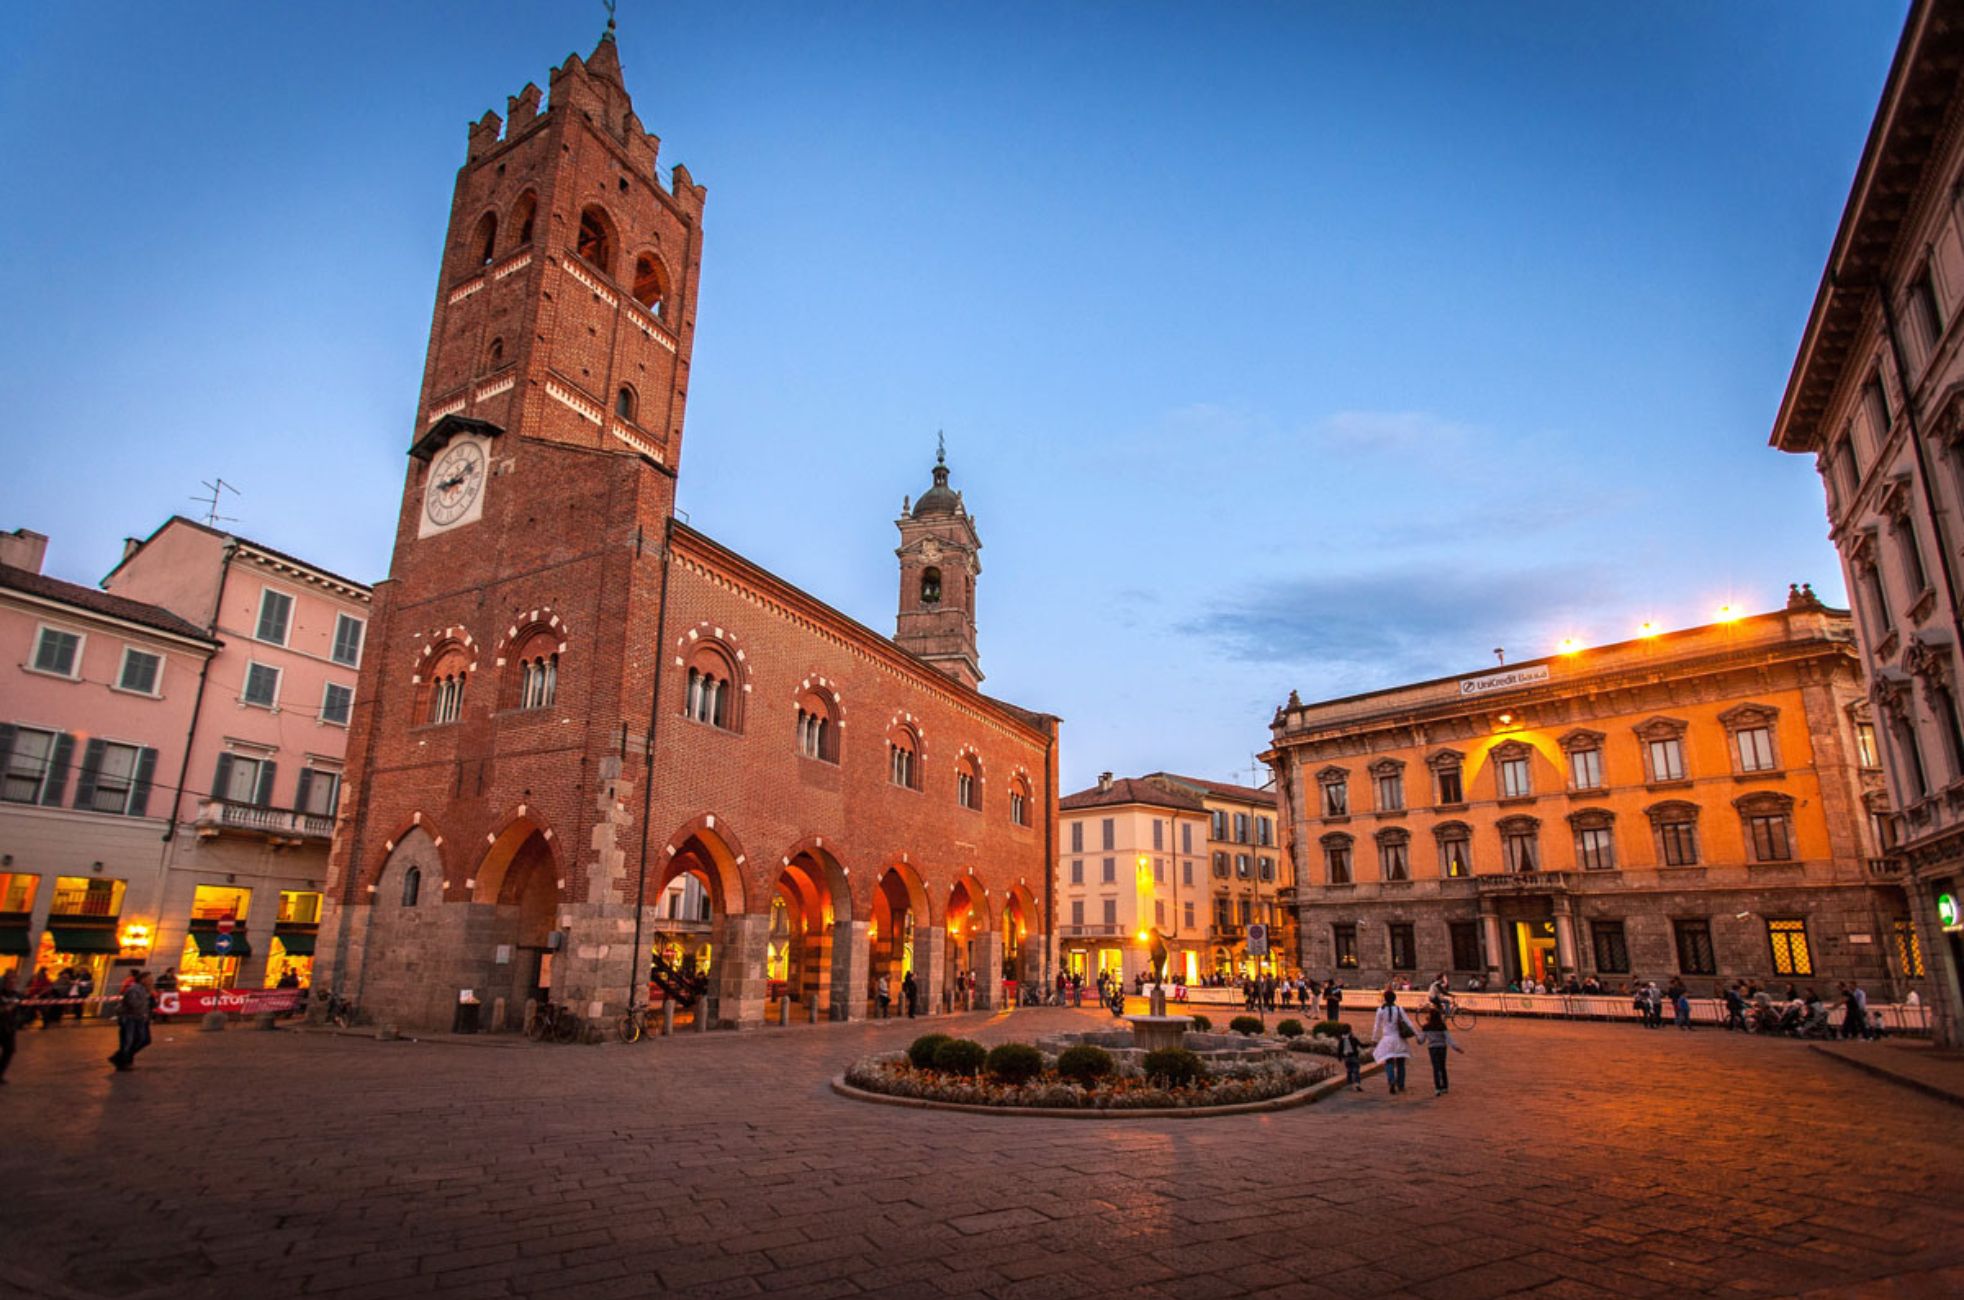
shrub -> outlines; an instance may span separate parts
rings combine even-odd
[[[1230,1021],[1229,1026],[1230,1031],[1245,1035],[1255,1035],[1263,1032],[1265,1028],[1264,1022],[1259,1017],[1245,1016],[1236,1016]]]
[[[907,1049],[907,1054],[912,1065],[918,1069],[930,1069],[936,1067],[936,1053],[941,1046],[951,1040],[949,1035],[939,1033],[930,1033],[917,1038]]]
[[[1147,1078],[1170,1087],[1188,1087],[1205,1074],[1204,1065],[1196,1054],[1184,1048],[1161,1048],[1147,1053],[1142,1064]]]
[[[983,1067],[989,1053],[980,1043],[967,1039],[947,1038],[936,1047],[934,1055],[934,1065],[937,1069],[951,1073],[973,1076]]]
[[[1022,1084],[1040,1075],[1044,1068],[1043,1054],[1032,1046],[1016,1043],[1007,1043],[996,1046],[987,1053],[985,1069],[992,1078],[1008,1084]]]
[[[1278,1034],[1285,1038],[1293,1039],[1300,1036],[1305,1032],[1302,1023],[1298,1020],[1291,1018],[1280,1021],[1277,1028]]]
[[[1116,1067],[1116,1060],[1108,1051],[1093,1045],[1081,1044],[1070,1047],[1058,1056],[1057,1071],[1060,1077],[1087,1086],[1112,1074]]]
[[[1202,1014],[1195,1013],[1190,1015],[1192,1031],[1205,1033],[1211,1030],[1212,1022],[1210,1018]]]
[[[1346,1026],[1341,1020],[1325,1020],[1316,1024],[1311,1031],[1314,1036],[1336,1038],[1341,1036]]]

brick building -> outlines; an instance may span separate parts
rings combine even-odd
[[[1964,4],[1919,0],[1912,6],[1820,283],[1770,440],[1781,451],[1813,455],[1826,488],[1829,534],[1841,557],[1880,727],[1899,836],[1889,861],[1905,878],[1919,930],[1928,937],[1938,1039],[1957,1046],[1964,1035],[1964,719],[1957,702],[1964,625],[1964,329],[1964,207]]]
[[[1275,716],[1269,761],[1282,791],[1287,850],[1295,860],[1300,959],[1306,971],[1365,985],[1445,971],[1500,982],[1597,975],[1610,985],[1680,974],[1701,994],[1720,977],[1833,989],[1835,980],[1856,979],[1874,996],[1929,995],[1919,935],[1900,881],[1880,855],[1888,806],[1850,617],[1797,591],[1784,611],[1310,705],[1293,698]]]
[[[531,85],[473,125],[457,183],[390,575],[379,587],[357,701],[325,932],[334,948],[332,981],[381,1019],[447,1025],[462,989],[511,1008],[542,994],[593,1017],[642,999],[649,960],[686,952],[708,976],[705,1006],[720,1024],[758,1024],[776,996],[814,1002],[834,1019],[862,1016],[874,978],[913,971],[935,1006],[955,973],[975,969],[987,1000],[998,972],[1041,976],[1049,929],[1057,719],[981,695],[974,619],[978,532],[943,463],[900,521],[898,638],[871,631],[674,518],[706,195],[682,166],[659,178],[656,141],[634,115],[611,36],[552,71],[549,106]]]

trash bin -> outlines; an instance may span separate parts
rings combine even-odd
[[[453,1033],[462,1034],[477,1034],[480,1030],[481,1002],[460,1002],[457,1006],[453,1023]]]

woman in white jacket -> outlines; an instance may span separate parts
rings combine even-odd
[[[1409,1040],[1417,1037],[1417,1030],[1403,1009],[1397,1005],[1396,990],[1386,988],[1382,1004],[1375,1014],[1373,1032],[1376,1041],[1372,1054],[1374,1060],[1383,1064],[1390,1094],[1401,1093],[1405,1089],[1407,1063],[1411,1054]]]

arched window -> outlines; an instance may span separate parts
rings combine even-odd
[[[912,729],[904,725],[897,725],[889,732],[890,780],[895,786],[919,790],[919,741]]]
[[[629,422],[633,422],[635,418],[636,401],[633,389],[627,386],[623,386],[618,390],[615,406],[616,415],[620,418]]]
[[[1353,837],[1340,831],[1322,835],[1320,841],[1325,857],[1327,883],[1331,885],[1346,885],[1352,883],[1352,864],[1351,857]]]
[[[1441,875],[1448,878],[1461,878],[1472,875],[1471,848],[1471,831],[1467,824],[1459,821],[1449,821],[1436,825],[1433,832],[1438,845]]]
[[[801,693],[797,703],[797,741],[800,754],[805,757],[832,763],[838,762],[838,727],[833,703],[821,691],[808,690]]]
[[[472,246],[475,257],[475,266],[487,265],[494,259],[496,247],[497,219],[494,213],[487,212],[479,219],[473,239]]]
[[[668,292],[666,276],[659,262],[653,256],[644,253],[636,257],[632,296],[657,317],[662,315]]]
[[[1013,824],[1026,827],[1030,825],[1030,786],[1028,780],[1019,773],[1011,779],[1009,800],[1011,820]]]
[[[534,221],[536,210],[536,197],[532,192],[528,191],[520,196],[513,209],[510,224],[515,233],[514,240],[514,247],[522,247],[531,243],[534,231]]]
[[[1500,819],[1496,824],[1503,848],[1503,860],[1509,873],[1533,873],[1540,870],[1539,835],[1539,820],[1530,816],[1517,815]]]
[[[521,696],[519,708],[536,709],[551,707],[556,697],[557,653],[547,653],[521,661]]]
[[[582,212],[579,225],[575,252],[584,260],[604,273],[612,275],[613,241],[610,224],[602,210],[597,207],[589,207]]]
[[[504,354],[504,344],[501,337],[494,337],[489,346],[487,353],[487,368],[495,369],[503,364]]]
[[[738,687],[734,664],[718,645],[708,644],[699,647],[689,665],[686,676],[684,714],[696,721],[722,729],[739,730]]]
[[[1388,828],[1377,832],[1375,837],[1379,855],[1380,877],[1382,881],[1398,882],[1410,880],[1409,833],[1401,828]]]
[[[401,901],[402,907],[413,907],[417,905],[420,892],[421,873],[419,867],[410,866],[404,874]]]
[[[922,572],[920,595],[921,603],[927,605],[937,604],[941,601],[942,583],[940,570],[936,567],[928,567]]]
[[[958,802],[961,806],[978,811],[982,805],[982,773],[979,761],[973,753],[962,756],[958,765],[956,777],[956,790]]]
[[[452,643],[435,655],[426,684],[426,707],[423,720],[430,724],[455,723],[461,715],[469,664],[468,656],[463,646]]]

